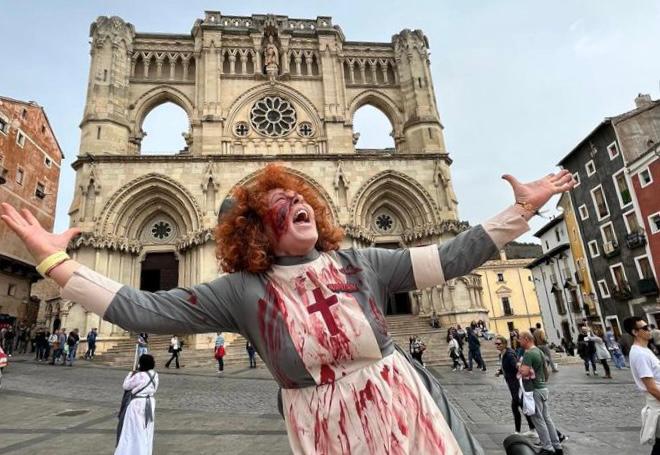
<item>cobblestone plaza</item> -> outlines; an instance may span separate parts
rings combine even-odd
[[[210,361],[208,368],[184,368],[176,373],[160,369],[160,386],[157,396],[154,453],[283,454],[290,453],[283,422],[278,413],[276,403],[277,386],[266,369],[228,369],[223,378],[217,378]],[[0,394],[3,418],[0,422],[0,454],[56,453],[65,450],[76,453],[91,450],[99,454],[113,453],[115,439],[116,415],[121,397],[121,383],[126,372],[121,369],[95,366],[81,360],[74,368],[43,365],[21,357],[15,359],[5,373]],[[628,455],[647,453],[650,449],[639,445],[640,410],[644,401],[635,388],[629,370],[613,371],[614,380],[584,376],[581,365],[566,365],[550,381],[552,415],[560,429],[569,436],[566,453]],[[453,373],[444,367],[435,371],[448,393],[489,455],[502,454],[501,442],[513,429],[509,393],[502,379],[493,377],[493,372]]]

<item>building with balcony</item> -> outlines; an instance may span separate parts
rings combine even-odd
[[[576,209],[577,233],[581,238],[587,253],[587,264],[595,288],[595,295],[601,306],[603,320],[617,326],[626,316],[660,313],[660,307],[655,296],[650,295],[655,282],[648,243],[649,228],[645,229],[637,202],[634,183],[627,165],[641,155],[638,150],[650,141],[657,143],[660,120],[656,121],[659,103],[641,95],[635,99],[636,108],[620,115],[606,118],[558,163],[573,174],[577,184],[570,194],[570,203]]]
[[[593,325],[602,325],[599,308],[593,298],[587,293],[583,292],[584,278],[584,271],[576,267],[576,259],[572,254],[565,214],[560,214],[551,220],[533,235],[541,240],[542,254],[527,265],[533,277],[535,288],[546,333],[550,341],[558,344],[562,338],[577,340],[579,327],[584,319],[590,320]]]
[[[8,202],[19,210],[29,209],[46,229],[52,230],[54,223],[61,162],[64,157],[45,112],[42,107],[33,102],[26,102],[0,96],[0,201]],[[31,288],[33,283],[41,277],[36,271],[34,262],[31,256],[18,238],[5,223],[0,222],[0,313],[5,321],[25,320],[29,323],[36,322],[39,305],[39,299],[32,296]]]

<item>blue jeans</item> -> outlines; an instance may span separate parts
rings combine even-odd
[[[612,358],[617,369],[621,369],[626,367],[625,359],[624,356],[620,350],[613,350],[612,353]]]
[[[138,346],[137,349],[137,358],[139,359],[143,354],[147,354],[148,352],[148,347],[146,346]]]
[[[66,360],[68,361],[70,365],[73,365],[74,361],[76,357],[77,347],[77,345],[74,346],[70,347],[69,348],[69,352]]]

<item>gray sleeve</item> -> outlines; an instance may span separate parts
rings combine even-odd
[[[121,287],[110,303],[104,315],[104,319],[125,329],[137,332],[143,331],[151,333],[169,334],[173,333],[182,334],[218,331],[240,332],[235,313],[240,294],[237,290],[229,275],[225,275],[213,281],[188,288],[175,288],[168,291],[146,292],[126,286]]]
[[[498,251],[496,246],[492,239],[480,224],[463,232],[454,238],[444,243],[438,247],[438,251],[444,279],[447,280],[465,275],[469,273],[484,263]]]
[[[381,283],[384,285],[388,292],[394,293],[408,291],[416,288],[413,273],[410,251],[406,249],[367,248],[358,250],[363,258],[372,269]]]
[[[62,298],[79,304],[88,311],[98,314],[110,322],[128,330],[153,333],[178,334],[215,331],[231,331],[238,332],[237,309],[243,306],[236,304],[241,302],[245,280],[243,274],[232,274],[224,275],[211,282],[194,286],[190,288],[176,288],[168,291],[148,292],[125,286],[84,266],[79,266],[61,291]]]
[[[396,249],[368,248],[359,250],[365,260],[373,270],[388,291],[394,293],[420,289],[442,284],[447,280],[467,274],[488,260],[497,250],[496,245],[482,226],[475,226],[441,245],[437,246],[416,247],[408,249]]]

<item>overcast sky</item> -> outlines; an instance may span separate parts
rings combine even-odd
[[[263,2],[181,1],[0,1],[0,41],[2,48],[0,94],[23,100],[33,100],[44,106],[66,157],[61,178],[56,225],[56,231],[68,226],[67,210],[72,199],[74,174],[70,166],[78,152],[80,123],[85,100],[89,63],[89,25],[100,15],[117,15],[134,24],[138,32],[189,33],[195,19],[203,17],[203,10],[219,10],[226,14],[276,13],[301,18],[330,15],[349,41],[388,41],[403,28],[422,29],[430,40],[432,73],[447,146],[454,163],[451,167],[461,218],[476,224],[512,201],[509,189],[499,175],[507,172],[528,180],[552,171],[556,163],[604,117],[630,110],[637,93],[648,93],[658,99],[660,75],[660,3],[649,0],[630,2],[597,0],[566,2],[496,1],[347,1],[321,2],[292,0]],[[163,106],[145,120],[146,148],[172,150],[181,148],[181,124],[187,122],[180,112]],[[366,110],[356,127],[362,134],[360,147],[382,146],[390,127]],[[536,220],[533,229],[541,226],[544,220]]]

